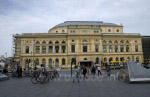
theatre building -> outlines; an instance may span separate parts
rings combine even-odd
[[[15,48],[15,52],[14,57],[15,57],[15,61],[20,62],[20,65],[24,68],[37,66],[38,68],[41,64],[45,64],[48,68],[49,66],[58,67],[70,67],[72,63],[80,63],[81,65],[85,64],[85,65],[89,66],[94,63],[95,64],[100,65],[109,61],[114,62],[124,62],[128,59],[132,61],[136,61],[142,64],[143,58],[142,45],[141,40],[142,36],[140,34],[132,33],[124,33],[122,25],[118,25],[113,23],[107,23],[100,21],[66,21],[66,22],[58,24],[49,30],[48,33],[25,33],[20,35],[18,34],[14,35]]]

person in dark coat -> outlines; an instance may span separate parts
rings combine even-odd
[[[84,79],[86,78],[87,79],[86,75],[87,71],[86,67],[84,65],[83,69],[83,73]]]

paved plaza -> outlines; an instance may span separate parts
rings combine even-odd
[[[90,77],[86,80],[81,79],[80,83],[76,82],[77,83],[73,83],[71,78],[69,76],[65,77],[70,72],[66,72],[66,75],[64,76],[65,72],[61,72],[61,77],[57,79],[51,81],[45,84],[32,84],[31,82],[31,78],[27,77],[22,78],[20,79],[14,78],[10,78],[10,80],[0,82],[0,97],[150,97],[150,83],[137,83],[131,84],[113,79],[107,78],[106,76],[97,78],[97,76],[94,78],[89,76]],[[102,78],[101,80],[98,78]]]

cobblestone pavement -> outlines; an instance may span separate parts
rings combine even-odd
[[[50,82],[45,84],[32,84],[30,78],[26,77],[20,79],[14,78],[10,78],[10,80],[0,82],[0,97],[150,97],[150,83],[139,83],[131,84],[124,82],[119,81],[115,79],[111,79],[105,76],[98,77],[98,79],[97,76],[95,78],[91,77],[85,80],[81,79],[80,83],[77,82],[73,83],[71,78],[69,77],[61,77]]]

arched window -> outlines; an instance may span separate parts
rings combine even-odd
[[[106,44],[106,43],[105,39],[102,43],[105,44]]]
[[[109,44],[112,44],[112,41],[109,41]]]
[[[63,44],[67,43],[63,40],[62,43]]]
[[[124,41],[122,40],[121,39],[120,44],[124,44]]]
[[[53,44],[53,42],[51,41],[49,41],[49,44]]]
[[[83,43],[87,43],[87,40],[83,40]]]
[[[99,64],[99,58],[97,56],[96,60],[96,64]]]
[[[59,41],[56,41],[55,44],[59,44]]]
[[[36,44],[40,44],[40,42],[38,41],[36,41]]]
[[[109,59],[109,62],[113,61],[113,58],[111,56]]]
[[[42,60],[42,64],[46,66],[46,59],[44,57]]]
[[[105,56],[104,61],[105,62],[107,62],[107,58]]]
[[[121,57],[120,60],[122,63],[124,61],[124,57]]]
[[[115,39],[114,44],[118,44],[118,41],[116,40]]]
[[[43,41],[42,44],[46,44],[46,41]]]
[[[38,57],[35,61],[35,65],[39,65],[39,60]]]
[[[52,59],[49,59],[49,67],[52,68],[53,63]]]
[[[63,57],[62,61],[62,65],[63,65],[67,64],[65,63],[65,59]]]
[[[59,59],[56,59],[56,66],[54,67],[59,67]]]
[[[116,57],[116,61],[119,61],[119,59],[120,58]]]
[[[127,39],[126,44],[129,44],[129,41]]]
[[[108,32],[111,32],[111,29],[108,29]]]

